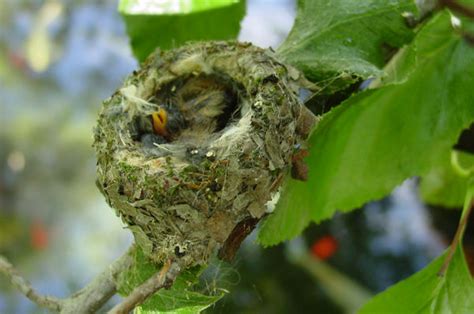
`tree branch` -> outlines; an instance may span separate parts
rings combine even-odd
[[[131,267],[133,259],[130,253],[134,248],[133,244],[126,253],[112,263],[100,274],[85,287],[64,300],[64,305],[60,313],[94,313],[104,305],[117,291],[116,278],[119,273]]]
[[[439,0],[440,5],[446,7],[450,9],[454,12],[458,13],[471,18],[474,18],[474,9],[470,7],[460,3],[454,0]]]
[[[46,308],[51,311],[55,312],[59,312],[62,307],[63,300],[54,297],[41,295],[34,290],[30,282],[23,278],[20,274],[6,258],[0,255],[0,272],[6,275],[9,279],[13,286],[17,289],[29,299],[33,302],[42,307]]]
[[[135,288],[122,302],[117,305],[108,313],[111,314],[126,314],[133,310],[137,306],[141,304],[149,297],[159,290],[163,288],[169,287],[174,282],[180,271],[180,268],[178,264],[169,260],[163,265],[162,270],[151,277],[141,285]]]
[[[134,246],[132,245],[130,249],[123,255],[111,264],[84,288],[68,297],[63,299],[38,294],[27,280],[22,277],[19,273],[6,258],[0,255],[0,273],[4,273],[10,280],[11,283],[23,294],[38,306],[46,308],[52,312],[69,313],[94,313],[99,309],[115,294],[117,289],[116,280],[117,275],[126,269],[130,268],[133,262],[133,259],[130,253]]]

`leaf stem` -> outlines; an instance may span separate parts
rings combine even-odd
[[[449,249],[443,264],[438,273],[438,276],[444,276],[447,270],[455,252],[458,245],[462,242],[462,238],[468,222],[468,219],[471,213],[474,206],[474,202],[473,193],[474,187],[469,187],[466,195],[466,199],[465,204],[458,227],[455,234],[454,238],[450,245]]]

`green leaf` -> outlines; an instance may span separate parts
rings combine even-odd
[[[474,193],[473,181],[470,181],[465,191],[464,205],[456,235],[448,251],[420,272],[401,282],[378,295],[363,306],[359,313],[365,314],[374,313],[440,313],[474,313],[474,283],[466,264],[462,248],[462,241],[468,219],[471,212]]]
[[[472,278],[466,265],[464,255],[461,248],[459,246],[444,276],[439,276],[438,273],[444,261],[446,254],[443,254],[421,271],[403,281],[402,281],[376,296],[361,308],[358,314],[393,313],[411,313],[415,314],[428,313],[432,314],[437,313],[441,314],[450,313],[462,314],[474,313],[474,286]]]
[[[181,314],[192,313],[198,313],[215,303],[225,295],[221,291],[215,295],[205,295],[194,289],[194,286],[198,283],[200,275],[203,269],[202,267],[196,267],[183,271],[177,278],[171,289],[161,289],[136,309],[136,313],[177,313]],[[118,280],[119,286],[118,290],[121,295],[127,295],[136,287],[145,281],[162,268],[146,257],[140,248],[137,247],[134,252],[134,264],[129,270],[121,274]]]
[[[440,160],[436,162],[430,170],[422,179],[420,186],[420,192],[424,201],[430,204],[439,205],[446,207],[462,207],[464,200],[464,192],[468,185],[468,177],[464,176],[457,172],[453,168],[451,161],[451,152],[443,156]],[[459,161],[464,168],[474,168],[474,155],[462,152],[456,152],[458,155]]]
[[[221,7],[240,2],[237,0],[201,0],[197,1],[181,0],[164,1],[150,0],[121,0],[119,4],[119,11],[128,14],[160,15],[165,14],[187,14],[195,12],[200,12]]]
[[[194,314],[202,312],[204,310],[210,306],[208,305],[206,306],[193,306],[185,308],[181,308],[176,310],[166,311],[161,311],[149,310],[145,309],[142,307],[138,307],[134,312],[134,314]]]
[[[265,245],[272,245],[295,236],[305,228],[311,220],[318,222],[332,216],[337,210],[348,211],[361,206],[368,201],[379,199],[388,194],[405,179],[414,176],[427,174],[436,160],[451,150],[461,131],[474,121],[474,48],[451,30],[450,15],[444,12],[431,20],[421,31],[405,55],[415,54],[412,66],[416,68],[403,81],[374,90],[369,90],[353,96],[324,116],[309,141],[310,153],[307,162],[309,166],[309,178],[307,182],[289,181],[275,212],[265,221],[258,240]],[[437,47],[433,42],[443,43]],[[446,30],[439,33],[440,28]]]
[[[365,0],[361,1],[341,0],[334,1],[314,0],[299,0],[298,5],[298,14],[294,25],[288,37],[278,50],[278,54],[287,62],[302,70],[309,79],[316,82],[324,81],[324,84],[331,84],[331,91],[343,88],[359,80],[383,75],[382,68],[387,58],[390,48],[399,47],[411,40],[413,36],[412,30],[408,28],[401,14],[407,12],[416,12],[415,0]]]
[[[159,46],[162,50],[176,47],[190,40],[222,40],[233,39],[237,36],[240,29],[240,22],[245,14],[245,1],[231,0],[178,1],[136,0],[120,0],[119,10],[125,20],[133,51],[137,58],[142,61]]]

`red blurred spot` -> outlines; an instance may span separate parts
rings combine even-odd
[[[30,228],[30,232],[31,246],[36,250],[43,250],[48,246],[49,240],[48,233],[46,228],[44,224],[39,220],[35,220],[31,225]]]
[[[325,260],[329,258],[335,254],[338,248],[338,244],[336,239],[329,235],[321,238],[314,242],[312,246],[311,247],[311,251],[312,255],[320,259]]]
[[[28,69],[28,65],[26,60],[22,54],[11,51],[9,51],[8,54],[8,60],[9,60],[11,65],[12,65],[16,68],[22,70],[26,70]]]

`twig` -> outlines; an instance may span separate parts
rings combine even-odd
[[[23,278],[20,274],[6,258],[0,255],[0,272],[5,274],[9,279],[12,284],[16,288],[29,299],[38,305],[45,308],[49,309],[50,311],[59,312],[62,307],[63,300],[54,297],[41,295],[34,290],[30,282]]]
[[[443,264],[438,273],[438,276],[444,276],[456,250],[457,246],[459,243],[461,239],[469,218],[470,214],[471,213],[474,206],[474,200],[471,200],[470,206],[469,207],[459,223],[458,227],[455,234],[454,238],[449,248],[449,250],[447,254]]]
[[[120,303],[116,305],[113,309],[108,312],[110,314],[126,314],[133,310],[136,306],[142,304],[146,299],[159,290],[170,286],[174,282],[180,271],[180,268],[178,264],[169,260],[163,265],[162,270],[151,277],[141,285],[137,287]]]
[[[0,255],[0,273],[4,273],[10,280],[12,284],[23,294],[38,306],[46,308],[52,312],[69,313],[94,313],[108,301],[116,292],[117,287],[115,280],[118,274],[131,266],[133,262],[130,252],[134,247],[133,245],[126,253],[111,264],[100,274],[85,287],[79,291],[66,298],[62,299],[49,296],[45,296],[37,293],[28,281],[22,277],[19,273],[6,258]]]
[[[439,2],[442,7],[446,7],[452,10],[453,11],[468,17],[473,18],[474,18],[474,9],[468,6],[462,4],[454,0],[439,0]]]
[[[130,253],[134,248],[133,244],[127,251],[126,253],[112,263],[101,273],[85,287],[64,300],[64,305],[60,313],[94,313],[99,309],[115,294],[117,289],[116,280],[117,275],[125,270],[130,268],[133,262],[133,259]]]

